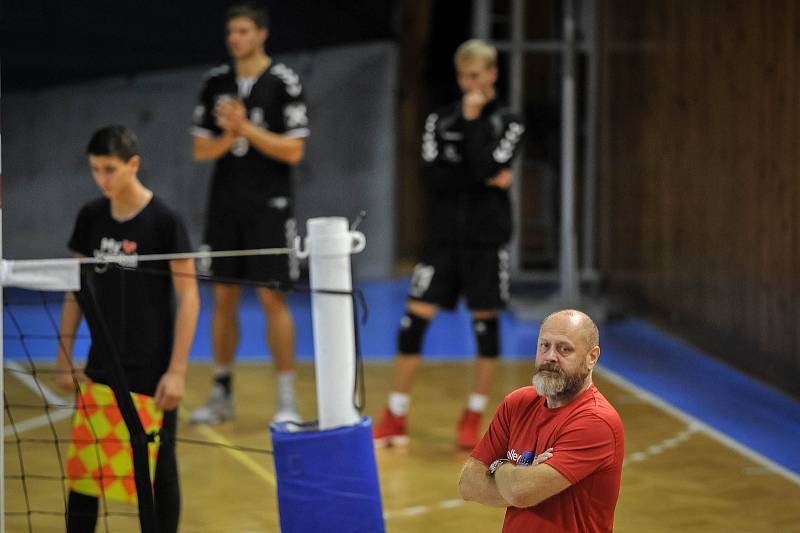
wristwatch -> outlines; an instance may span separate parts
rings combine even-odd
[[[509,460],[507,459],[498,459],[494,461],[493,461],[488,468],[488,475],[490,476],[494,476],[494,475],[497,470],[501,465],[509,462]]]

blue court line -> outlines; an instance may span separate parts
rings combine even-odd
[[[800,403],[640,320],[630,319],[601,325],[602,349],[600,364],[636,385],[796,474],[800,474]],[[386,360],[392,358],[395,351],[397,326],[403,311],[408,279],[358,284],[368,302],[369,320],[360,330],[362,351],[366,360]],[[469,315],[461,306],[456,312],[442,313],[432,322],[422,352],[440,359],[462,360],[476,350]],[[265,320],[253,291],[244,291],[241,309],[241,340],[238,352],[238,360],[265,360]],[[504,358],[532,360],[539,325],[504,314],[500,326]],[[289,299],[295,319],[297,334],[297,356],[299,360],[313,360],[313,344],[310,300],[307,294],[290,294]],[[205,287],[202,291],[202,310],[192,354],[192,362],[210,360],[210,293]],[[54,329],[40,307],[16,306],[14,310],[15,317],[25,324],[28,334],[52,335]],[[26,346],[37,359],[47,359],[55,353],[55,340],[31,338]],[[24,355],[19,341],[4,339],[5,357],[19,359]],[[84,337],[76,342],[76,354],[85,353],[88,342],[84,325],[81,331]],[[5,334],[14,334],[6,311]],[[50,309],[58,316],[59,305],[53,304]]]

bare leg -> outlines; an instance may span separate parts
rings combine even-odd
[[[299,422],[300,418],[297,409],[294,388],[294,370],[295,334],[293,318],[283,293],[265,288],[258,288],[258,294],[265,311],[267,319],[267,342],[273,354],[276,371],[277,410],[273,419],[276,422]]]
[[[295,336],[294,321],[284,295],[276,291],[264,288],[258,288],[258,294],[265,311],[267,319],[267,342],[274,356],[275,365],[278,372],[293,371],[293,364],[295,348]]]
[[[497,358],[481,357],[479,356],[476,361],[475,368],[475,379],[473,388],[473,392],[477,394],[488,395],[490,391],[497,364]]]
[[[393,391],[406,394],[410,393],[417,370],[421,362],[421,358],[419,354],[415,355],[406,354],[401,356],[396,357],[394,367]]]
[[[212,319],[212,344],[215,366],[213,380],[214,385],[206,403],[193,411],[190,418],[191,423],[204,424],[214,424],[233,419],[234,415],[231,368],[239,341],[238,308],[240,289],[239,285],[216,283],[213,288],[214,294],[214,305]]]
[[[238,285],[218,283],[214,285],[214,307],[212,321],[212,343],[214,360],[217,365],[224,366],[233,362],[239,339],[238,308],[240,289]]]

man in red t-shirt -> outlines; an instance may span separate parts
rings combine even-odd
[[[600,355],[598,328],[588,315],[576,310],[562,310],[549,315],[542,324],[539,335],[533,384],[510,393],[499,407],[486,433],[465,464],[458,484],[462,498],[493,506],[507,507],[503,528],[504,533],[527,532],[612,532],[614,512],[619,493],[624,450],[624,432],[619,415],[592,382],[592,371]]]

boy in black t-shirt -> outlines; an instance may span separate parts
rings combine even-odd
[[[193,259],[147,262],[148,273],[102,265],[96,266],[92,281],[99,314],[104,320],[113,341],[131,391],[153,396],[158,407],[165,410],[161,441],[154,480],[155,508],[161,532],[177,532],[180,506],[180,495],[175,454],[176,409],[183,398],[189,351],[194,336],[199,308],[199,299]],[[139,181],[137,174],[140,161],[135,134],[124,126],[112,125],[96,131],[90,141],[87,150],[92,173],[104,196],[85,204],[79,214],[68,246],[78,256],[124,256],[123,266],[137,266],[138,255],[187,252],[191,250],[187,232],[180,218]],[[74,337],[81,319],[81,311],[72,293],[66,293],[63,305],[60,328],[61,341],[57,356],[58,382],[63,389],[75,390],[71,358]],[[91,532],[95,530],[98,498],[70,492],[68,503],[67,532]],[[108,357],[94,341],[90,348],[85,370],[74,372],[78,380],[89,380],[108,384]]]

